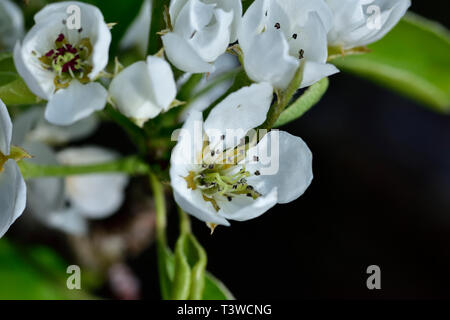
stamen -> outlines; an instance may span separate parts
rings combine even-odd
[[[277,29],[280,29],[281,27],[280,23],[277,22],[274,27]]]

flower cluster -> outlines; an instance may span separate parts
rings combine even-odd
[[[175,128],[183,127],[172,136],[178,141],[171,153],[169,174],[175,200],[183,210],[214,227],[218,225],[228,226],[230,220],[242,221],[256,218],[278,203],[288,203],[300,197],[313,181],[312,153],[302,139],[282,131],[272,130],[273,124],[266,121],[286,108],[298,89],[305,88],[339,71],[329,60],[330,50],[344,54],[378,40],[391,30],[410,6],[410,0],[255,0],[244,13],[241,0],[172,0],[165,16],[167,25],[160,33],[163,47],[157,54],[129,63],[124,67],[116,60],[114,69],[109,56],[112,25],[106,23],[100,10],[92,5],[79,2],[60,2],[47,5],[34,16],[35,23],[22,40],[22,20],[14,18],[17,8],[7,0],[0,0],[0,30],[0,49],[14,49],[14,61],[17,71],[34,94],[46,102],[45,112],[34,108],[16,118],[13,133],[11,120],[4,104],[0,102],[0,237],[24,210],[26,186],[16,162],[28,156],[26,152],[10,148],[11,140],[34,156],[28,163],[79,166],[111,161],[119,157],[115,152],[92,146],[54,151],[50,146],[60,146],[91,133],[98,127],[94,112],[103,110],[108,103],[134,126],[132,130],[145,135],[143,158],[149,159],[152,133],[163,114],[175,109]],[[128,182],[126,174],[109,174],[32,180],[28,182],[28,204],[40,221],[71,233],[84,233],[87,229],[87,219],[103,218],[116,212],[124,200],[124,189]],[[146,0],[139,15],[120,44],[121,49],[136,45],[141,55],[146,52],[150,30],[150,11],[154,2]],[[79,27],[73,28],[69,6],[77,7],[81,18]],[[237,68],[247,80],[239,86],[227,75]],[[179,96],[187,85],[191,86],[191,95]],[[7,18],[18,23],[4,25]],[[205,109],[209,115],[202,121]]]

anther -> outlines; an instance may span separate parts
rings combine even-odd
[[[292,38],[293,36],[293,39],[297,39],[297,34],[295,34],[297,33],[293,34]]]
[[[224,135],[222,135],[221,138],[221,140],[225,140],[226,136]]]
[[[253,159],[256,163],[257,162],[259,161],[259,157],[258,156],[254,156]]]
[[[213,168],[214,170],[214,164],[210,164],[208,167],[208,169],[212,170]]]
[[[230,203],[232,201],[232,197],[231,196],[227,196],[227,199]]]
[[[299,59],[303,59],[304,57],[304,51],[302,48],[299,52]]]
[[[280,29],[281,27],[280,23],[277,22],[274,27],[277,29]]]
[[[215,155],[215,151],[213,151],[215,150],[211,151],[211,156],[214,156]]]
[[[253,173],[257,176],[260,176],[261,172],[260,174],[260,171],[256,170],[258,171],[256,171]]]

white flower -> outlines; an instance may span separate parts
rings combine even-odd
[[[7,51],[12,50],[17,40],[18,40],[23,36],[24,30],[24,20],[23,15],[19,7],[13,2],[9,0],[0,0],[0,51],[7,50]]]
[[[329,45],[347,50],[355,47],[364,46],[377,41],[383,37],[396,25],[406,12],[411,4],[411,0],[326,0],[333,13],[333,26],[328,35]]]
[[[258,217],[278,203],[286,203],[294,200],[304,193],[312,181],[312,155],[305,143],[299,138],[284,132],[272,131],[266,134],[257,144],[253,143],[243,144],[241,140],[245,137],[248,131],[262,124],[271,105],[273,88],[268,84],[262,83],[246,87],[230,95],[212,110],[207,120],[203,124],[202,113],[193,111],[184,126],[178,138],[178,142],[172,153],[170,174],[175,200],[182,209],[201,220],[213,225],[229,225],[228,220],[244,221]],[[268,149],[272,152],[271,159],[267,159]],[[269,171],[277,166],[277,170]],[[202,138],[206,135],[207,141]],[[273,156],[278,154],[279,158]]]
[[[28,205],[34,216],[48,226],[59,229],[72,234],[84,234],[88,231],[88,219],[104,219],[115,213],[123,205],[125,188],[128,182],[128,177],[122,174],[91,174],[93,175],[70,176],[63,179],[53,178],[34,179],[29,182],[29,190]],[[111,151],[97,147],[72,148],[64,150],[55,155],[51,149],[42,144],[34,142],[28,145],[27,149],[35,156],[31,161],[43,164],[86,165],[111,161],[117,158],[117,154]]]
[[[117,75],[112,81],[109,88],[109,93],[114,103],[121,113],[135,120],[141,126],[149,119],[154,118],[163,111],[167,111],[170,107],[176,96],[176,83],[170,66],[164,59],[154,56],[148,56],[146,62],[142,61],[137,62],[126,68]]]
[[[22,44],[17,44],[14,50],[14,59],[17,70],[33,93],[48,101],[45,117],[49,122],[59,125],[69,125],[90,115],[94,112],[103,109],[106,103],[107,91],[100,83],[94,81],[107,65],[111,34],[109,29],[99,9],[91,5],[79,2],[63,2],[48,5],[34,16],[35,24],[25,37]],[[77,6],[80,10],[81,28],[77,30],[71,29],[72,25],[67,23],[72,16],[65,11],[71,6]]]
[[[21,113],[15,118],[13,128],[13,144],[18,145],[22,145],[26,142],[39,142],[54,146],[58,146],[84,139],[93,133],[98,128],[99,122],[98,118],[94,115],[79,121],[72,125],[63,127],[50,124],[45,120],[44,111],[41,107],[35,106]]]
[[[9,228],[23,212],[26,204],[26,186],[24,180],[15,160],[12,158],[11,149],[12,125],[10,117],[6,107],[0,99],[0,238],[4,235]]]
[[[133,22],[126,32],[121,41],[120,44],[121,49],[126,49],[136,47],[141,55],[145,56],[147,52],[148,46],[149,37],[151,21],[151,16],[150,14],[152,6],[152,0],[145,0],[136,19]]]
[[[171,63],[184,72],[199,73],[212,72],[214,69],[212,63],[225,52],[229,44],[237,41],[237,31],[241,20],[242,10],[242,5],[240,0],[172,0],[170,6],[170,14],[173,30],[162,37],[165,51]]]
[[[327,42],[327,33],[331,25],[332,15],[330,10],[323,0],[256,0],[249,8],[244,16],[239,34],[239,42],[244,54],[244,66],[249,77],[254,81],[271,83],[275,88],[286,89],[300,65],[302,61],[304,65],[303,80],[300,87],[306,87],[311,85],[323,78],[338,72],[335,66],[326,63],[328,55]]]

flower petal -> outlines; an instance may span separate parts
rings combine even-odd
[[[150,88],[153,92],[154,100],[157,105],[164,110],[167,111],[174,100],[176,96],[177,90],[175,81],[173,73],[171,68],[169,64],[163,59],[158,57],[152,56],[147,56],[147,66],[149,75],[150,83],[151,84]]]
[[[217,145],[222,139],[222,135],[225,135],[225,142],[226,148],[236,146],[249,130],[257,127],[265,121],[273,99],[273,89],[271,85],[267,83],[259,83],[241,89],[231,94],[215,107],[211,112],[205,122],[204,128],[210,139],[211,145]]]
[[[306,190],[309,186],[313,178],[312,165],[312,153],[302,139],[282,131],[271,131],[261,139],[257,146],[249,150],[247,154],[247,164],[246,169],[252,172],[260,171],[261,175],[251,177],[247,180],[256,190],[264,195],[270,193],[275,187],[278,192],[278,203],[288,203],[300,197]],[[256,155],[259,159],[257,162],[252,161]]]
[[[110,94],[119,111],[128,117],[144,122],[149,119],[154,118],[164,109],[158,105],[152,89],[153,84],[150,78],[150,71],[147,64],[143,61],[139,61],[126,68],[115,77],[111,83],[109,89]],[[160,75],[156,74],[153,76],[156,77]]]
[[[52,96],[47,105],[45,116],[49,122],[58,125],[71,125],[77,121],[87,117],[96,111],[102,110],[105,106],[108,94],[105,88],[100,83],[92,82],[84,85],[74,79],[67,89],[62,89],[58,91]]]
[[[231,26],[231,30],[230,43],[237,41],[238,37],[238,30],[241,22],[243,10],[241,1],[239,0],[219,0],[221,1],[217,1],[217,5],[221,8],[227,12],[232,12],[234,16],[233,18],[233,22]]]
[[[307,87],[313,84],[326,77],[330,76],[339,72],[339,70],[332,64],[319,63],[310,61],[306,61],[305,64],[302,82],[301,84],[301,88]]]
[[[148,13],[152,12],[152,0],[145,0],[141,7],[140,11],[137,17],[128,29],[120,42],[121,49],[127,49],[132,47],[136,47],[141,55],[145,56],[147,52],[151,21],[151,15]]]
[[[213,65],[209,63],[204,61],[200,56],[190,45],[186,40],[179,35],[175,33],[169,33],[161,37],[164,45],[165,52],[169,60],[174,66],[183,71],[188,72],[195,73],[199,73],[214,72]]]
[[[72,207],[77,209],[83,216],[95,219],[101,219],[109,216],[117,211],[124,201],[124,190],[128,182],[128,177],[121,174],[91,174],[93,175],[73,176],[66,178],[66,194],[71,203]],[[58,153],[58,158],[61,163],[73,165],[85,165],[111,161],[117,158],[117,154],[102,148],[94,147],[86,147],[82,148],[71,148]]]
[[[3,165],[3,170],[0,174],[0,239],[23,212],[26,205],[26,186],[24,180],[18,167],[14,160],[9,160]]]
[[[4,155],[9,155],[12,136],[12,123],[7,109],[6,106],[0,98],[0,152]]]
[[[24,30],[24,19],[23,14],[21,10],[14,2],[7,0],[2,0],[0,3],[0,47],[9,51],[13,49],[16,42],[23,36]]]

